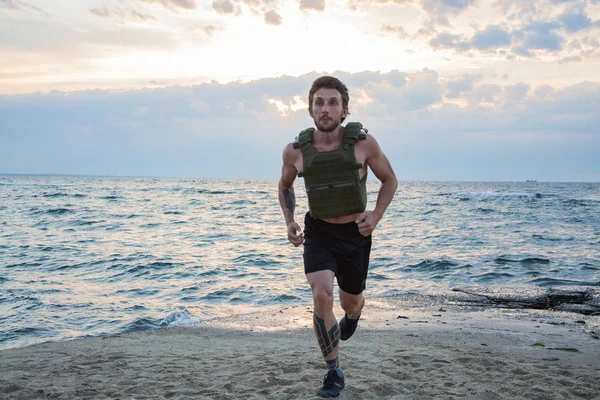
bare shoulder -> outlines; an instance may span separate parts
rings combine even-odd
[[[376,155],[382,151],[377,141],[374,136],[370,134],[363,130],[361,130],[361,134],[362,133],[366,135],[366,139],[357,142],[357,146],[363,150],[367,156],[367,157]]]
[[[298,140],[297,139],[292,142],[287,144],[284,148],[283,153],[283,158],[284,164],[294,164],[298,157],[299,157],[301,153],[299,148],[295,148],[294,144],[298,142]]]

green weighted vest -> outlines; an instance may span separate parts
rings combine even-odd
[[[294,148],[301,148],[303,160],[303,171],[298,173],[298,177],[304,177],[305,185],[308,198],[310,215],[319,219],[332,218],[364,212],[367,203],[366,178],[360,179],[359,172],[363,165],[356,162],[354,149],[356,140],[366,139],[366,135],[360,132],[363,128],[361,123],[348,123],[344,128],[344,132],[341,144],[336,150],[324,152],[316,152],[312,145],[314,128],[309,128],[301,132],[298,138],[298,142],[294,144]]]

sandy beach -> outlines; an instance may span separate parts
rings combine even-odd
[[[369,299],[356,335],[340,346],[340,361],[346,377],[346,388],[340,399],[600,399],[600,317],[569,312],[458,305],[450,298],[431,298],[417,296]],[[321,383],[325,368],[313,335],[311,307],[307,303],[269,308],[261,313],[251,313],[213,320],[199,325],[175,327],[104,337],[93,337],[0,351],[0,398],[15,399],[59,398],[130,399],[311,399]]]

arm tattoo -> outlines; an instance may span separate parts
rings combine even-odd
[[[296,203],[295,200],[295,193],[293,187],[292,188],[288,188],[283,191],[286,206],[292,213],[293,215],[295,208]]]
[[[323,355],[325,357],[331,353],[335,348],[338,344],[340,336],[340,331],[338,322],[336,321],[335,325],[327,332],[325,325],[325,321],[317,316],[314,312],[314,328],[319,345]]]

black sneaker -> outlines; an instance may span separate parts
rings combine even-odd
[[[357,327],[360,316],[354,320],[348,318],[346,313],[345,316],[341,319],[339,323],[340,333],[340,339],[345,341],[349,339],[354,333]]]
[[[341,391],[345,386],[344,377],[341,369],[338,368],[333,370],[328,371],[324,378],[323,386],[319,390],[315,395],[325,398],[335,398],[339,396]]]

